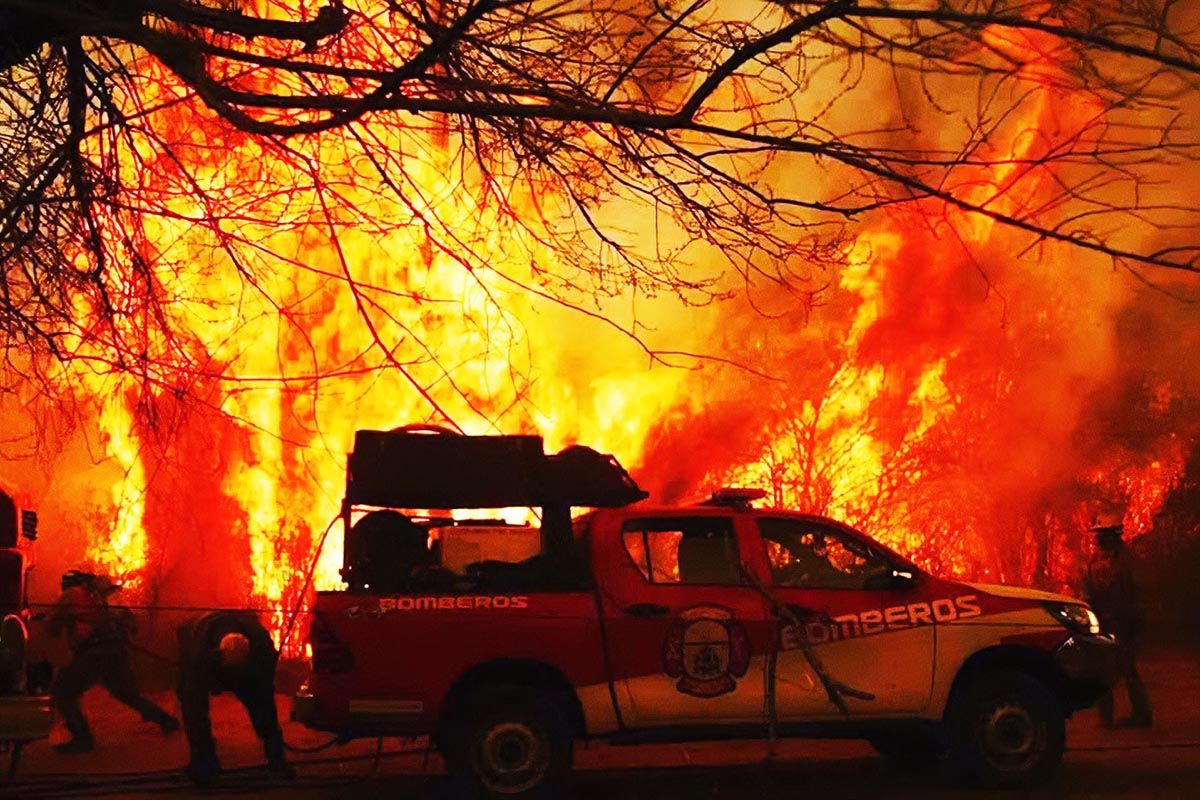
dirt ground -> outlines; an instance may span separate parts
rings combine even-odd
[[[281,785],[260,770],[261,751],[241,708],[229,696],[214,697],[214,727],[226,772],[220,785],[207,792],[195,792],[179,772],[186,759],[186,743],[180,733],[167,738],[101,692],[92,691],[85,702],[98,742],[95,753],[67,758],[53,752],[48,741],[27,746],[17,778],[0,785],[0,797],[35,799],[44,798],[242,797],[353,798],[453,798],[458,796],[441,775],[441,761],[418,741],[373,740],[293,756],[299,775],[295,781]],[[580,800],[619,798],[625,800],[792,798],[925,798],[988,797],[993,795],[962,789],[940,774],[900,768],[875,756],[864,743],[852,741],[793,741],[780,744],[775,764],[765,765],[766,746],[758,740],[666,746],[621,747],[601,745],[581,746],[576,755],[577,776],[571,794]],[[1148,654],[1142,669],[1155,703],[1156,727],[1148,731],[1104,731],[1090,711],[1070,721],[1067,756],[1057,780],[1033,796],[1052,798],[1200,798],[1200,652],[1165,650]],[[285,722],[285,736],[291,745],[313,748],[328,737]],[[173,709],[175,700],[165,691],[155,698]],[[287,698],[280,696],[280,716],[287,717]],[[65,734],[56,730],[52,743]]]

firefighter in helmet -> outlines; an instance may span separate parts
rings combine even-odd
[[[178,631],[180,675],[178,692],[190,754],[187,776],[197,785],[211,785],[219,776],[221,769],[216,753],[209,712],[209,696],[226,691],[232,692],[246,709],[255,732],[262,742],[270,771],[289,779],[295,774],[285,760],[282,733],[275,708],[274,679],[278,655],[269,634],[252,612],[225,610],[209,613],[185,623]]]
[[[1119,723],[1121,727],[1152,727],[1152,713],[1148,695],[1137,669],[1137,657],[1143,625],[1143,616],[1134,575],[1133,557],[1124,544],[1122,521],[1116,516],[1102,516],[1089,528],[1094,535],[1093,553],[1088,563],[1084,584],[1086,598],[1097,615],[1105,632],[1115,634],[1119,647],[1121,676],[1125,682],[1131,706],[1131,715]],[[1101,700],[1098,707],[1103,726],[1113,727],[1113,694],[1111,690]]]
[[[104,577],[72,570],[62,577],[61,594],[47,621],[48,633],[53,637],[65,631],[72,654],[70,660],[56,675],[51,689],[52,701],[71,735],[71,739],[55,748],[61,754],[76,754],[91,751],[95,744],[87,720],[80,707],[81,695],[94,685],[100,684],[115,698],[141,714],[142,718],[159,726],[165,736],[180,728],[178,720],[141,694],[129,663],[128,646],[134,628],[133,619],[128,609],[113,608],[108,603],[109,596],[121,588]]]

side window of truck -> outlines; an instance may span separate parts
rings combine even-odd
[[[774,585],[782,587],[828,589],[867,589],[872,578],[889,571],[892,567],[885,557],[865,544],[832,527],[802,520],[765,518],[759,520],[760,532],[766,548]]]
[[[627,520],[622,524],[622,541],[627,554],[648,582],[658,584],[703,585],[739,585],[741,581],[739,552],[731,518],[703,517],[636,518]]]

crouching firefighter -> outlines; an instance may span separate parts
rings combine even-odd
[[[224,610],[212,612],[183,624],[178,631],[180,675],[178,692],[190,754],[187,776],[197,785],[210,785],[218,779],[221,768],[216,752],[209,713],[210,695],[231,691],[246,709],[256,734],[262,742],[269,769],[280,777],[291,778],[295,773],[285,760],[283,740],[275,706],[274,679],[278,655],[268,633],[252,612]]]
[[[52,701],[71,735],[70,740],[54,748],[65,755],[83,753],[94,749],[94,739],[80,706],[80,698],[93,685],[100,684],[116,699],[138,712],[144,720],[158,725],[165,736],[179,728],[177,719],[141,694],[129,662],[129,640],[134,630],[134,620],[128,609],[110,607],[107,599],[121,587],[104,577],[71,570],[62,576],[61,585],[62,593],[47,621],[48,633],[54,637],[65,630],[72,655],[68,662],[56,675],[51,689]]]

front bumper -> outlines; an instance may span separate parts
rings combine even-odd
[[[27,741],[48,737],[53,721],[53,714],[49,697],[36,695],[0,695],[0,741]]]
[[[1077,635],[1068,639],[1054,653],[1055,662],[1066,681],[1066,700],[1075,711],[1090,707],[1111,688],[1121,674],[1124,657],[1119,643],[1109,635]]]

